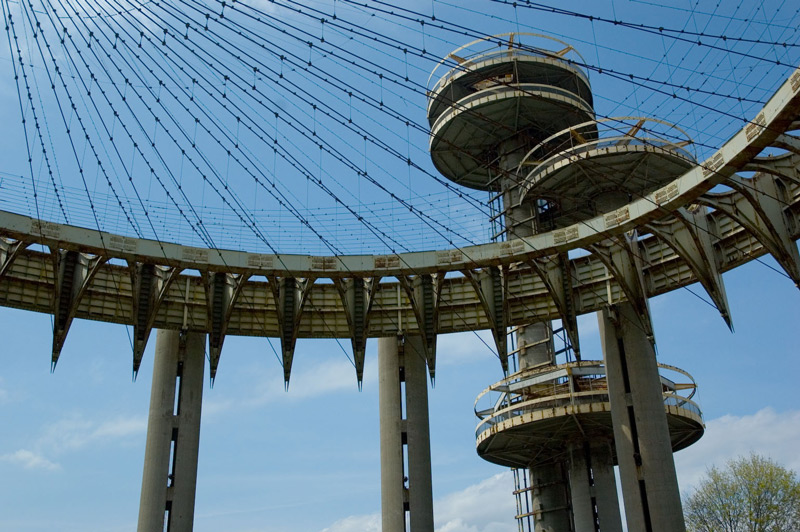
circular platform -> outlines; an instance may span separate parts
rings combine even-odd
[[[586,72],[577,65],[585,61],[568,43],[542,35],[529,33],[506,33],[473,41],[455,50],[437,64],[429,77],[428,86],[428,118],[431,125],[448,108],[461,99],[488,86],[512,82],[542,84],[567,90],[592,105],[592,95],[590,83]],[[526,43],[541,41],[551,48],[561,48],[561,51],[554,51],[523,43],[523,38]],[[446,68],[446,72],[437,79],[436,75]],[[430,86],[435,78],[437,83]]]
[[[519,168],[520,182],[519,203],[532,202],[547,206],[553,227],[564,227],[619,208],[665,185],[697,164],[696,159],[687,148],[692,142],[688,135],[674,125],[662,121],[638,117],[623,117],[594,121],[600,138],[587,138],[582,133],[587,124],[570,127],[548,138],[528,153]]]
[[[475,412],[482,419],[476,430],[477,450],[482,459],[508,467],[528,467],[532,464],[545,462],[563,454],[566,450],[566,441],[613,440],[613,427],[604,366],[599,361],[582,361],[519,372],[485,390],[475,403],[489,395],[499,396],[492,407]],[[697,441],[705,431],[700,408],[691,400],[695,390],[695,383],[689,374],[675,367],[660,364],[662,391],[673,451],[685,448]],[[679,383],[672,379],[675,375],[686,381]]]
[[[534,34],[504,34],[476,41],[454,51],[437,66],[430,78],[443,66],[451,67],[429,91],[428,117],[431,128],[430,150],[434,164],[441,173],[456,183],[481,190],[499,190],[498,171],[504,143],[514,138],[516,150],[520,144],[530,147],[557,132],[580,123],[587,124],[581,131],[588,138],[595,137],[591,89],[587,76],[568,56],[575,53],[572,47],[560,41],[549,39],[564,47],[559,53],[520,44],[521,37],[544,38]]]

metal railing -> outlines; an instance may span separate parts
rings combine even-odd
[[[582,108],[588,114],[593,115],[593,109],[587,102],[571,91],[550,85],[531,83],[514,83],[494,86],[476,92],[455,102],[448,110],[441,113],[436,119],[431,129],[431,138],[433,138],[443,124],[453,116],[469,108],[470,104],[480,100],[490,101],[494,95],[495,100],[510,93],[519,93],[519,96],[527,96],[539,99],[546,97],[556,96]]]
[[[600,361],[577,361],[558,365],[525,369],[497,383],[483,391],[475,400],[475,415],[481,419],[476,429],[476,437],[513,418],[558,407],[582,405],[609,401],[605,366]],[[659,363],[663,397],[665,406],[673,406],[687,410],[702,418],[702,413],[698,405],[691,400],[696,391],[696,383],[690,374],[679,368]],[[485,398],[494,398],[490,407],[479,408],[478,403]],[[689,382],[676,382],[675,374],[686,378]]]
[[[454,50],[439,62],[430,74],[427,84],[429,95],[437,92],[454,78],[476,66],[490,62],[501,62],[522,57],[534,57],[552,61],[572,70],[579,76],[588,87],[589,82],[586,70],[578,65],[585,64],[583,57],[570,45],[563,41],[542,34],[523,32],[513,32],[494,35],[473,41]],[[555,43],[563,47],[561,51],[553,51],[538,47],[521,44],[520,37],[539,39],[543,40],[551,44]],[[437,78],[437,72],[441,72],[441,68],[448,68],[447,72]],[[430,86],[433,79],[437,80],[434,86]],[[507,38],[507,46],[503,46],[504,42]]]

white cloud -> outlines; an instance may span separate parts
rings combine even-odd
[[[437,367],[458,366],[488,359],[497,359],[496,346],[490,331],[486,330],[481,331],[446,334],[439,335],[437,341]]]
[[[276,380],[270,395],[279,395],[288,399],[302,400],[321,396],[345,390],[355,390],[357,385],[355,369],[349,361],[338,358],[318,363],[298,373],[293,372],[289,392],[285,392],[282,378]],[[364,383],[377,384],[377,372],[367,371],[365,368]]]
[[[120,417],[99,423],[87,419],[81,416],[70,416],[50,425],[44,429],[42,435],[37,442],[37,447],[51,450],[57,453],[79,450],[92,444],[105,443],[143,433],[146,431],[146,419],[142,417]]]
[[[434,502],[435,532],[507,532],[516,528],[514,521],[515,506],[512,493],[513,483],[510,471],[505,471],[457,492],[452,493]],[[320,532],[380,532],[380,514],[372,514],[346,517],[325,528]]]
[[[119,438],[123,438],[144,433],[147,425],[145,417],[135,417],[131,418],[119,418],[105,422],[97,426],[92,432],[90,440],[107,440]]]
[[[369,514],[371,515],[350,516],[335,522],[333,525],[322,530],[321,532],[380,532],[381,528],[380,518],[380,514]]]
[[[797,444],[800,440],[800,410],[777,413],[773,408],[765,408],[751,415],[739,416],[728,415],[711,420],[707,424],[705,435],[698,443],[675,455],[675,461],[681,487],[684,492],[690,490],[703,476],[710,466],[722,466],[729,460],[752,452],[770,457],[783,466],[800,472],[800,456],[796,451]]]
[[[277,401],[301,401],[346,391],[358,390],[354,366],[347,360],[339,358],[315,363],[308,367],[295,368],[292,372],[289,391],[285,390],[282,374],[277,374],[273,371],[257,370],[252,373],[249,386],[244,394],[220,398],[212,396],[203,403],[203,415],[207,417],[218,415],[232,409],[255,408]],[[377,368],[367,365],[364,375],[364,387],[377,387]]]
[[[60,469],[59,465],[49,460],[40,454],[36,452],[25,449],[21,449],[12,453],[0,455],[0,460],[6,462],[19,465],[27,469],[32,469],[55,470]]]
[[[493,532],[508,531],[516,527],[514,522],[515,506],[513,494],[513,482],[511,472],[507,471],[495,475],[463,490],[450,494],[435,502],[435,510],[436,532],[462,531],[469,532]]]
[[[143,417],[122,417],[98,423],[79,416],[71,416],[62,419],[43,428],[40,435],[31,446],[33,450],[21,449],[11,453],[0,455],[0,460],[32,469],[56,470],[62,467],[57,463],[52,461],[44,456],[57,457],[66,453],[80,450],[92,445],[109,443],[115,441],[127,439],[132,436],[145,433],[147,420]]]

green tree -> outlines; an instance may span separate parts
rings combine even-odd
[[[795,472],[785,468],[770,459],[754,454],[731,460],[723,468],[711,467],[706,476],[684,501],[684,510],[688,531],[694,532],[800,532],[800,483]]]

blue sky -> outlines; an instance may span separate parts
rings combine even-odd
[[[195,530],[245,532],[342,532],[379,530],[379,467],[376,342],[369,341],[363,391],[358,392],[346,342],[299,340],[290,391],[284,392],[280,365],[266,339],[228,337],[214,389],[205,388]],[[55,373],[50,375],[51,317],[0,308],[4,339],[0,362],[0,531],[128,531],[136,528],[154,342],[152,337],[137,382],[132,383],[130,335],[123,326],[75,321]],[[754,449],[800,472],[800,460],[794,450],[800,439],[800,414],[796,382],[800,361],[795,335],[800,314],[800,293],[786,277],[759,263],[751,263],[724,275],[736,333],[730,333],[715,309],[685,289],[650,300],[660,360],[691,372],[699,384],[697,400],[706,415],[707,433],[697,445],[675,455],[682,489],[689,489],[707,467]],[[515,530],[511,478],[505,470],[481,461],[474,452],[474,397],[502,376],[497,358],[473,333],[439,337],[437,383],[430,396],[436,531],[498,532]],[[494,2],[464,2],[459,10],[442,1],[403,4],[491,32],[521,30],[550,32],[576,45],[589,63],[721,93],[733,92],[763,100],[786,75],[788,69],[766,68],[758,61],[584,20],[504,7]],[[573,8],[612,18],[715,32],[797,43],[798,13],[784,2],[746,2],[722,8],[703,1],[663,9],[642,1],[576,2]],[[751,117],[760,106],[694,95],[688,103],[592,72],[599,114],[631,114],[635,111],[678,122],[699,141],[698,155],[711,153],[740,123],[695,104],[717,107]],[[8,50],[3,47],[0,116],[6,124],[20,123]],[[20,134],[3,146],[0,168],[6,184],[28,174]],[[409,199],[430,207],[443,191],[404,168],[400,186]],[[596,319],[591,315],[581,318],[581,342],[585,358],[600,358]],[[388,200],[364,183],[350,186],[359,206]],[[739,50],[797,61],[795,49],[773,51],[740,43],[729,45]],[[423,161],[426,139],[409,133],[407,148]],[[397,230],[411,243],[419,227],[399,217]],[[454,47],[430,32],[426,43],[442,55]],[[286,187],[294,193],[329,208],[313,189]],[[396,35],[402,30],[361,13],[361,19]],[[424,101],[408,101],[408,115],[419,122]],[[429,63],[421,61],[410,71],[424,84]],[[395,172],[399,163],[376,153],[386,172]],[[399,106],[410,95],[402,93],[391,101]],[[408,40],[422,40],[421,33],[409,32]],[[341,235],[340,245],[348,245],[350,235]],[[109,196],[101,181],[97,194]],[[10,208],[7,191],[1,208]],[[706,298],[698,285],[690,289]],[[64,180],[70,162],[64,158]],[[368,90],[384,91],[371,82]]]

